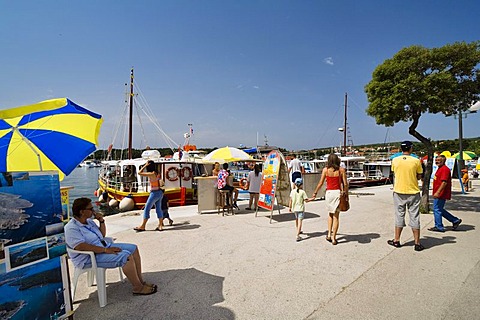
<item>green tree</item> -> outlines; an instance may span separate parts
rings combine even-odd
[[[423,113],[441,113],[448,115],[467,110],[480,97],[480,41],[470,43],[460,42],[430,49],[420,46],[413,46],[402,49],[391,58],[386,60],[374,70],[371,81],[364,87],[368,97],[369,105],[366,111],[368,115],[374,117],[377,123],[387,126],[392,126],[399,121],[410,122],[409,133],[423,144],[427,150],[428,160],[423,181],[421,211],[428,212],[428,191],[433,162],[433,146],[430,140],[417,131],[420,118]]]

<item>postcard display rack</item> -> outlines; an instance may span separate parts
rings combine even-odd
[[[65,218],[62,212],[60,185],[57,172],[51,171],[42,172],[6,172],[0,173],[0,319],[63,319],[71,316],[72,310],[66,255],[66,246],[64,234],[64,222]]]
[[[275,202],[280,215],[280,205],[286,206],[288,207],[291,187],[289,180],[286,161],[282,153],[276,150],[272,150],[268,155],[263,165],[262,178],[258,206],[270,211],[270,222],[271,224]],[[258,208],[255,214],[257,217]]]

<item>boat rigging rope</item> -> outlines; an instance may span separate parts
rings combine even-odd
[[[145,98],[136,81],[134,79],[135,93],[135,97],[133,109],[134,115],[140,126],[143,141],[145,141],[146,146],[148,143],[140,111],[141,110],[142,112],[158,131],[162,134],[163,138],[167,145],[172,151],[176,151],[179,144],[169,137],[161,127],[153,112],[149,106]],[[119,122],[117,120],[113,133],[113,137],[111,140],[111,145],[115,145],[116,140],[120,130],[120,126],[124,128],[122,135],[121,150],[127,149],[129,125],[128,119],[130,106],[128,101],[129,93],[127,85],[126,88],[126,94],[125,105]],[[120,157],[114,157],[121,160],[124,158],[124,152],[121,152]]]
[[[323,134],[322,134],[314,145],[318,145],[320,144],[320,140],[321,142],[325,136],[327,132],[331,132],[332,131],[332,127],[335,122],[333,121],[337,115],[339,111],[339,108],[337,108],[337,109],[329,123],[330,125],[325,130]]]
[[[134,83],[138,97],[139,102],[143,102],[142,103],[138,103],[138,108],[142,110],[147,117],[160,132],[162,133],[164,140],[171,150],[174,151],[175,149],[178,145],[174,140],[169,137],[161,127],[158,121],[155,117],[153,112],[151,109],[138,85],[136,80],[134,80]]]

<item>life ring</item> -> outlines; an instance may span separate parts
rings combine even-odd
[[[246,188],[248,184],[248,182],[247,178],[242,178],[241,180],[240,178],[239,185],[242,189],[246,189]]]
[[[171,181],[177,181],[178,179],[178,173],[177,168],[173,167],[171,167],[167,170],[166,175],[168,180]]]
[[[189,181],[192,177],[192,169],[189,167],[184,167],[182,170],[182,176],[184,181]]]

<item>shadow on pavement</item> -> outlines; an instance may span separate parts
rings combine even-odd
[[[163,230],[163,231],[178,230],[189,230],[201,228],[199,224],[191,224],[187,221],[184,222],[179,223],[175,223],[171,226],[165,226]]]
[[[376,233],[366,233],[364,234],[352,234],[347,235],[337,234],[337,238],[338,244],[350,242],[357,242],[361,244],[371,243],[373,239],[377,239],[380,238],[380,234]]]
[[[462,224],[464,223],[460,224],[456,230],[454,230],[453,231],[452,226],[448,227],[446,227],[446,231],[459,232],[465,232],[475,230],[475,226],[474,225]]]
[[[455,236],[446,235],[442,234],[438,234],[442,236],[440,237],[435,237],[427,235],[421,235],[420,240],[421,244],[425,247],[425,251],[426,250],[433,248],[433,247],[442,245],[447,244],[453,244],[457,242]],[[413,247],[414,245],[414,241],[412,240],[403,244],[403,246],[409,246]]]
[[[101,309],[98,305],[97,293],[93,292],[88,299],[83,301],[74,314],[75,318],[84,319],[202,319],[235,319],[234,313],[229,309],[214,305],[224,301],[223,292],[223,284],[224,278],[203,272],[193,268],[144,273],[145,281],[158,284],[158,293],[146,296],[133,296],[131,292],[131,286],[129,282],[124,283],[118,282],[107,285],[107,306]]]
[[[279,214],[278,215],[278,210],[276,213],[274,210],[272,220],[276,222],[277,222],[295,221],[295,216],[293,212],[287,212]],[[304,215],[304,220],[307,219],[316,218],[320,217],[320,215],[313,213],[309,212],[305,212]],[[265,217],[270,218],[270,214],[268,211],[266,216],[265,214]]]
[[[311,238],[322,237],[326,237],[327,233],[327,231],[323,231],[325,232],[321,232],[305,233],[305,237],[306,236],[303,240],[306,240]]]
[[[446,210],[465,211],[476,212],[480,212],[480,197],[467,195],[464,195],[459,192],[452,192],[452,199],[446,202],[445,208]],[[432,207],[433,209],[433,204]]]

